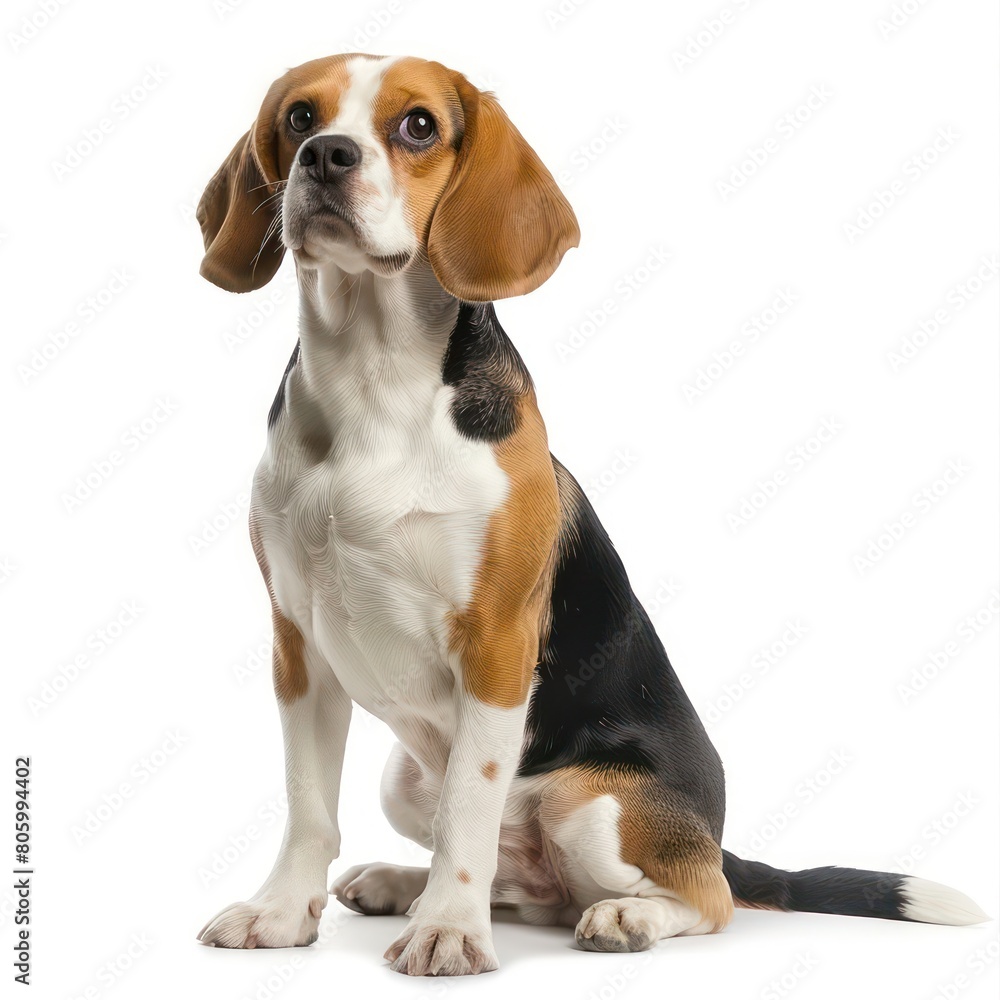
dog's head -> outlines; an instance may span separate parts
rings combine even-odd
[[[575,216],[551,175],[490,93],[481,92],[461,75],[435,62],[354,55],[340,55],[310,62],[289,71],[271,85],[255,121],[208,184],[197,211],[206,246],[201,275],[229,291],[248,291],[263,286],[275,273],[287,246],[307,269],[331,262],[350,272],[396,273],[418,258],[428,261],[442,287],[465,301],[486,301],[530,292],[551,276],[566,250],[578,244],[579,232]]]

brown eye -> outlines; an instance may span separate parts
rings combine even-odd
[[[415,110],[407,115],[400,124],[399,133],[403,139],[412,145],[423,145],[429,142],[435,135],[435,123],[430,114],[422,110]]]
[[[307,131],[313,126],[313,115],[311,110],[306,104],[298,104],[291,109],[288,116],[288,121],[291,128],[296,132],[302,133]]]

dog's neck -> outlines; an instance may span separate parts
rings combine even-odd
[[[430,393],[440,385],[440,372],[450,336],[458,317],[460,302],[443,289],[426,261],[415,261],[404,271],[384,277],[367,270],[353,274],[332,263],[313,269],[297,266],[300,301],[299,321],[301,381],[313,412],[318,405],[330,423],[345,419],[344,405],[356,414],[360,410],[374,420],[387,419],[400,408],[400,393],[423,396],[425,406],[431,403]],[[419,399],[411,399],[412,404],[421,407]]]

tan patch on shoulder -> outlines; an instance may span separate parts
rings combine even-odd
[[[498,771],[498,763],[495,761],[490,761],[482,766],[482,773],[485,778],[490,781],[494,781],[496,779]]]
[[[520,398],[515,432],[494,446],[497,462],[509,478],[510,488],[504,504],[490,518],[472,596],[465,610],[453,616],[450,638],[451,649],[460,655],[464,688],[484,703],[508,708],[523,704],[547,634],[551,615],[550,603],[560,513],[557,490],[544,426],[532,390]]]
[[[543,825],[559,822],[580,806],[597,796],[612,795],[622,808],[618,822],[621,861],[636,866],[659,886],[672,892],[698,911],[716,933],[730,922],[734,908],[733,896],[722,870],[722,851],[705,824],[693,811],[680,794],[663,788],[651,774],[610,768],[569,767],[554,775],[542,809]]]
[[[308,688],[308,678],[304,657],[304,640],[298,628],[275,607],[273,613],[273,680],[275,691],[280,701],[288,703],[302,696]]]
[[[288,703],[302,696],[308,688],[308,677],[304,656],[304,639],[295,624],[283,614],[277,604],[271,584],[270,574],[254,509],[250,509],[250,536],[254,552],[269,593],[272,608],[273,638],[272,668],[274,689],[279,700]]]
[[[457,873],[458,880],[463,883],[467,884],[471,882],[471,876],[467,870],[463,869],[459,869]]]

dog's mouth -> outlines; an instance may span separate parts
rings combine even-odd
[[[285,201],[282,237],[285,246],[297,254],[307,266],[322,262],[336,248],[348,248],[352,246],[363,254],[372,270],[381,275],[387,276],[397,273],[407,267],[414,257],[414,251],[406,250],[386,254],[384,248],[376,248],[367,237],[364,226],[358,216],[334,191],[320,193],[310,192]]]
[[[322,207],[313,213],[313,219],[321,225],[326,224],[337,230],[340,224],[346,225],[355,235],[359,235],[359,223],[353,212],[344,204],[335,198],[328,197],[324,199]]]
[[[313,198],[299,199],[285,208],[283,231],[284,242],[289,249],[296,251],[303,249],[306,243],[327,242],[341,243],[348,239],[360,242],[360,230],[359,221],[353,212],[340,201],[327,197],[321,199]]]
[[[388,255],[379,255],[372,253],[367,254],[374,266],[373,270],[380,274],[387,276],[394,274],[406,268],[414,257],[414,253],[407,251],[403,251]]]

